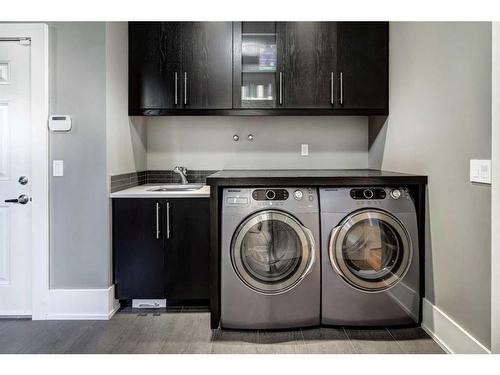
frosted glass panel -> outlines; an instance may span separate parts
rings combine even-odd
[[[275,106],[276,98],[276,79],[278,59],[276,27],[274,23],[265,22],[261,23],[256,22],[250,23],[244,22],[242,26],[241,43],[241,106],[244,108],[270,108]]]
[[[9,75],[10,77],[9,64],[8,62],[1,62],[0,60],[0,84],[5,84],[9,83],[10,80]]]

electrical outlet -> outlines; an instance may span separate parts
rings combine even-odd
[[[309,154],[309,145],[307,144],[301,144],[301,156],[308,156]]]
[[[491,160],[482,160],[470,159],[470,181],[480,183],[491,184]]]
[[[64,164],[63,160],[53,160],[53,176],[56,177],[60,177],[64,176]]]

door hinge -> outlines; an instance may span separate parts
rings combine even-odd
[[[22,45],[28,46],[31,45],[31,39],[29,38],[23,38],[19,39],[19,44]]]

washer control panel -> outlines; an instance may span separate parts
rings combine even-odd
[[[259,187],[255,188],[225,188],[223,191],[222,204],[226,212],[243,212],[255,210],[274,208],[284,210],[290,210],[294,212],[309,213],[314,213],[319,212],[319,208],[318,189],[309,187],[289,187],[285,188],[279,187]]]
[[[386,197],[386,193],[385,189],[381,188],[358,188],[354,189],[350,189],[350,195],[353,199],[358,200],[367,200],[374,199],[378,200],[385,199]]]
[[[252,192],[252,198],[257,201],[280,201],[287,200],[289,196],[289,192],[285,189],[273,188],[275,189],[257,189]]]

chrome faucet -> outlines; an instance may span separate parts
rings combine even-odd
[[[173,169],[173,172],[177,173],[181,176],[182,184],[188,184],[187,175],[187,170],[185,167],[177,166]]]

